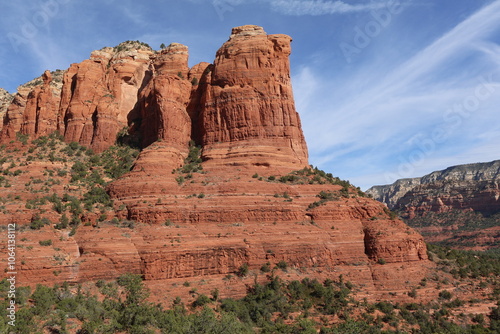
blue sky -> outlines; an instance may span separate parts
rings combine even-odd
[[[125,40],[142,40],[157,50],[162,43],[180,42],[190,47],[190,66],[202,61],[212,62],[216,51],[229,36],[232,27],[247,24],[262,25],[267,33],[282,33],[293,36],[291,70],[297,109],[301,115],[310,155],[310,163],[366,189],[372,185],[391,183],[398,178],[420,176],[452,165],[500,159],[500,20],[500,0],[342,0],[155,0],[134,1],[128,0],[26,0],[3,2],[0,24],[0,86],[13,93],[17,86],[40,75],[46,69],[66,69],[72,63],[87,59],[91,51],[106,46],[114,46]]]

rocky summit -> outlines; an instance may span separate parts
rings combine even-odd
[[[229,278],[245,268],[255,273],[255,281],[265,277],[259,270],[265,266],[288,268],[290,277],[343,278],[357,285],[362,296],[373,298],[410,289],[424,278],[433,263],[428,260],[426,246],[421,235],[398,219],[381,203],[369,198],[347,182],[309,166],[307,148],[294,102],[290,74],[291,37],[284,35],[268,35],[261,27],[248,25],[234,28],[229,39],[217,52],[213,63],[201,63],[188,68],[188,47],[175,43],[156,52],[140,42],[129,42],[92,52],[90,58],[62,72],[62,87],[53,87],[53,73],[45,72],[38,84],[20,89],[7,110],[0,138],[20,159],[13,166],[6,159],[3,168],[8,170],[8,186],[3,193],[11,199],[0,214],[1,224],[14,223],[30,227],[19,232],[23,247],[19,249],[18,282],[27,285],[112,279],[126,272],[141,274],[158,299],[166,298],[179,281],[202,278],[208,285],[199,287],[200,291],[218,286],[223,296],[243,295],[246,282]],[[95,153],[108,152],[118,139],[142,148],[130,171],[121,176],[98,178],[99,166],[109,167]],[[71,154],[67,160],[54,155],[43,160],[45,143],[55,152]],[[48,134],[57,132],[69,145],[65,148]],[[71,211],[69,227],[62,216]],[[78,209],[78,198],[86,202],[85,208]],[[80,180],[91,177],[87,189]],[[38,186],[50,181],[50,189]],[[39,146],[31,147],[26,138]],[[49,203],[40,201],[47,194]]]

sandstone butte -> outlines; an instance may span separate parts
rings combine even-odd
[[[291,38],[285,35],[267,35],[260,26],[233,27],[231,38],[217,51],[213,64],[203,63],[188,68],[188,47],[176,43],[156,53],[141,47],[119,50],[108,48],[93,52],[89,60],[73,65],[65,72],[58,96],[50,87],[51,73],[44,73],[43,83],[30,91],[19,90],[8,109],[0,139],[7,144],[19,132],[33,139],[57,129],[67,141],[76,141],[99,152],[114,144],[118,132],[126,126],[132,134],[141,138],[143,148],[132,170],[107,186],[107,190],[114,200],[114,217],[137,221],[135,229],[124,229],[108,224],[98,224],[93,217],[82,217],[84,221],[94,221],[91,226],[81,226],[75,235],[47,226],[40,230],[19,232],[18,279],[20,285],[51,284],[65,281],[78,282],[112,279],[125,272],[141,274],[157,299],[173,299],[182,282],[198,280],[200,292],[218,286],[223,297],[243,295],[247,284],[266,278],[258,269],[268,262],[272,267],[281,261],[288,263],[288,278],[314,277],[322,279],[342,277],[358,286],[359,295],[377,298],[398,292],[399,296],[420,282],[433,265],[428,259],[422,236],[397,219],[392,219],[382,203],[363,196],[357,189],[340,184],[303,182],[305,176],[297,176],[294,182],[280,182],[273,180],[308,167],[308,154],[299,116],[295,109],[290,78],[289,61]],[[181,171],[190,151],[190,142],[201,147],[201,170],[187,174]],[[2,223],[28,224],[32,215],[28,209],[22,207],[15,217],[1,214]],[[245,263],[255,275],[245,279],[229,278]],[[36,176],[53,163],[46,161],[31,166],[30,176]],[[331,194],[334,199],[314,206],[321,192]],[[14,183],[6,192],[13,195],[25,189]],[[53,247],[40,247],[37,241],[53,239]],[[51,189],[61,195],[68,185],[60,185]]]

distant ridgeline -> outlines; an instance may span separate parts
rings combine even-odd
[[[375,186],[366,191],[374,198],[387,204],[390,209],[398,212],[412,226],[420,230],[425,237],[427,241],[438,241],[448,245],[469,248],[479,247],[494,248],[500,247],[499,243],[500,237],[497,229],[500,225],[500,159],[486,163],[479,163],[454,166],[441,171],[434,172],[420,178],[400,179],[390,185]]]

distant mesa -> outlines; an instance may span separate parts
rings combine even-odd
[[[446,212],[454,210],[473,210],[488,215],[500,212],[500,159],[486,163],[477,163],[453,166],[441,171],[434,172],[419,178],[402,179],[395,181],[392,185],[375,186],[366,191],[374,198],[387,204],[390,209],[405,212],[409,217],[420,216],[427,212]]]
[[[454,166],[441,171],[433,172],[420,178],[400,179],[390,185],[372,187],[366,192],[376,199],[386,204],[390,209],[398,212],[405,220],[407,224],[415,228],[424,235],[426,241],[456,248],[478,250],[494,248],[498,249],[500,244],[500,159],[486,163],[478,163]]]

